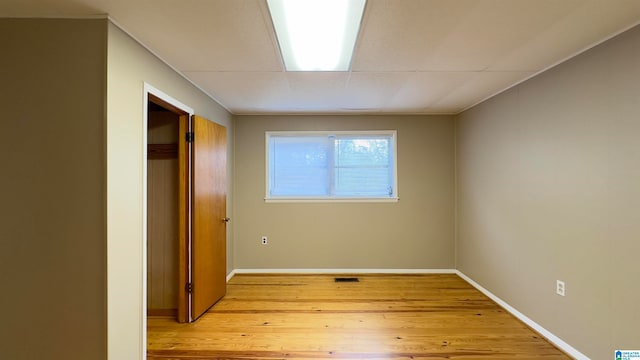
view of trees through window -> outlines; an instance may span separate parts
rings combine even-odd
[[[268,148],[268,190],[267,198],[317,198],[367,198],[394,197],[395,167],[394,144],[396,132],[349,134],[332,133],[310,134],[298,133],[273,133],[267,134]]]

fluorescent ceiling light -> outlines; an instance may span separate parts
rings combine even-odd
[[[366,0],[267,0],[285,65],[286,71],[346,71],[350,68],[351,59],[358,34]]]

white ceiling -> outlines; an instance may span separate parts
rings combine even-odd
[[[423,114],[458,113],[640,22],[640,0],[368,0],[350,72],[285,72],[265,0],[0,0],[0,17],[90,17],[106,14],[116,23],[234,114],[333,113],[400,113]]]

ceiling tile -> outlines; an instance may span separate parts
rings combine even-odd
[[[510,52],[494,63],[488,70],[495,71],[540,71],[567,59],[587,49],[596,43],[595,39],[603,40],[633,25],[637,25],[640,20],[640,1],[634,0],[611,0],[609,1],[580,1],[574,6],[562,17],[549,26],[533,33],[529,40],[513,46]]]
[[[422,113],[427,112],[448,112],[439,110],[433,109],[433,105],[445,97],[460,86],[474,77],[477,74],[469,72],[420,72],[412,75],[405,83],[403,87],[399,89],[388,105],[389,109],[400,112],[405,108],[409,111]]]
[[[288,81],[291,93],[289,107],[291,111],[303,111],[305,108],[311,111],[333,111],[340,106],[341,101],[345,95],[345,89],[349,73],[345,72],[288,72],[286,76]]]
[[[365,111],[380,111],[386,108],[392,100],[414,74],[406,72],[385,72],[381,73],[371,72],[353,72],[349,79],[344,96],[340,102],[340,107],[346,110]]]
[[[468,7],[467,12],[457,17],[460,21],[449,27],[449,32],[431,52],[426,54],[419,66],[419,70],[428,71],[481,71],[490,67],[512,51],[526,43],[538,33],[545,30],[570,12],[580,0],[559,1],[555,0],[521,1],[503,0],[499,1],[476,1]]]
[[[285,108],[291,101],[289,86],[285,73],[281,72],[187,72],[185,75],[223,105],[230,111],[237,114],[246,113],[269,112],[277,108]]]
[[[438,102],[433,105],[433,108],[442,108],[456,109],[459,111],[476,104],[507,89],[513,85],[533,75],[533,72],[478,72],[465,81]]]
[[[369,0],[365,11],[365,15],[352,66],[353,71],[361,72],[366,71],[414,71],[418,69],[426,55],[433,51],[455,26],[462,20],[469,11],[469,6],[473,7],[474,1],[468,0],[458,1],[436,0]]]
[[[257,0],[228,1],[224,0],[160,0],[130,1],[116,0],[110,7],[112,17],[160,56],[181,71],[282,71],[283,67],[275,38],[272,31],[272,25],[263,1]]]

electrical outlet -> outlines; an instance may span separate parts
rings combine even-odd
[[[261,240],[262,245],[267,245],[268,241],[268,240],[267,236],[263,236],[262,235]]]
[[[565,286],[565,282],[560,280],[557,280],[556,285],[556,291],[557,295],[564,296],[565,296],[565,292],[566,288]]]

